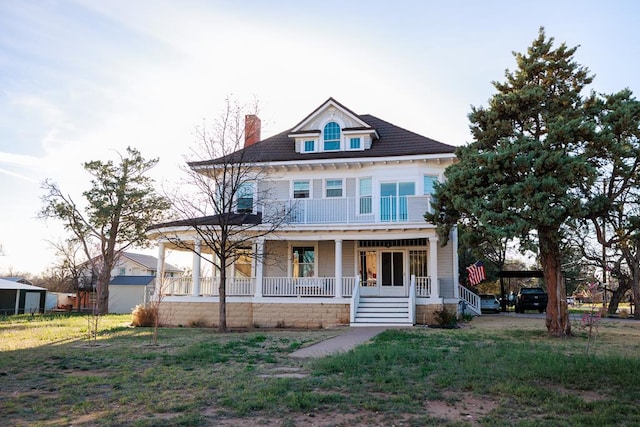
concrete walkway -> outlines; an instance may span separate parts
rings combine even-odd
[[[298,350],[290,354],[290,357],[297,358],[318,358],[342,352],[345,352],[355,347],[368,341],[375,336],[394,326],[377,326],[373,327],[350,327],[339,335]]]

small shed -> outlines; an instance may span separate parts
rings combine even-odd
[[[146,304],[154,288],[155,276],[129,276],[121,275],[113,278],[109,285],[109,313],[122,314],[131,313],[134,307],[139,304]]]
[[[0,279],[0,315],[24,314],[27,313],[44,313],[46,299],[47,289],[28,284],[10,280]]]

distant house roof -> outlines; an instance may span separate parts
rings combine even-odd
[[[21,283],[25,284],[32,285],[32,282],[27,279],[23,277],[0,277],[0,279],[6,280],[14,282]]]
[[[155,280],[155,276],[133,276],[119,275],[121,276],[116,276],[110,281],[110,285],[118,285],[141,286],[146,286],[150,284]]]
[[[120,255],[128,259],[141,265],[150,270],[156,271],[158,259],[154,256],[128,252],[124,252]],[[181,269],[171,265],[172,264],[165,263],[165,272],[182,272]]]
[[[18,281],[14,281],[5,279],[0,279],[0,290],[17,290],[15,289],[22,290],[41,291],[45,291],[48,289],[28,284],[22,283]]]
[[[438,154],[455,154],[456,147],[428,138],[390,123],[371,115],[357,115],[354,112],[354,116],[377,132],[378,138],[374,139],[370,149],[358,151],[337,151],[310,153],[300,153],[295,151],[295,139],[289,136],[297,131],[297,125],[292,128],[223,157],[210,160],[190,162],[191,167],[214,165],[229,163],[265,163],[283,161],[296,161],[367,158]],[[317,130],[305,130],[304,133],[312,132]],[[341,105],[331,98],[327,102],[331,101]]]

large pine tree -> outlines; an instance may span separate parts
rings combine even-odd
[[[525,54],[514,53],[518,65],[515,71],[505,71],[506,82],[492,82],[497,92],[490,98],[488,107],[473,107],[469,117],[474,141],[458,150],[459,162],[448,168],[445,174],[448,180],[437,188],[433,213],[426,218],[438,224],[441,236],[446,237],[453,226],[460,221],[471,225],[476,224],[488,229],[493,228],[508,236],[521,238],[522,244],[537,245],[549,296],[546,319],[547,329],[552,336],[566,336],[572,332],[565,297],[565,287],[561,277],[560,252],[563,226],[568,219],[583,214],[584,195],[581,189],[593,183],[596,173],[585,152],[594,136],[593,120],[588,116],[594,112],[586,108],[582,92],[593,80],[588,69],[574,62],[575,48],[568,48],[564,43],[554,48],[554,38],[547,38],[543,28]]]

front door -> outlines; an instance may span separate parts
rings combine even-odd
[[[360,269],[361,273],[360,294],[363,296],[406,296],[405,255],[404,251],[382,250],[369,250],[360,252]]]
[[[404,252],[398,251],[383,251],[381,254],[381,272],[380,276],[381,294],[387,296],[405,296],[405,285],[404,262]]]

